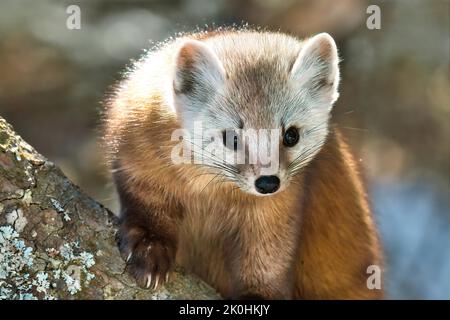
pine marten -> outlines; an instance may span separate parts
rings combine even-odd
[[[339,70],[336,44],[331,36],[324,32],[302,41],[286,34],[249,30],[221,30],[183,35],[160,45],[134,64],[108,100],[105,115],[104,138],[121,205],[118,245],[129,271],[141,287],[155,289],[166,281],[174,265],[179,265],[196,274],[215,288],[224,297],[234,299],[345,299],[382,298],[382,290],[369,290],[366,283],[368,265],[382,265],[381,249],[365,190],[350,151],[338,129],[329,122],[331,108],[338,97]],[[225,148],[227,155],[237,152],[237,143],[246,148],[258,142],[238,136],[241,130],[277,129],[279,133],[277,166],[268,173],[266,164],[261,161],[230,164],[218,156],[206,153],[205,162],[174,163],[173,158],[175,146],[190,144],[205,150],[201,137],[200,145],[193,143],[195,121],[200,121],[204,128],[223,132],[223,143],[228,147],[231,135],[231,148]],[[173,131],[181,130],[189,136],[173,140]]]

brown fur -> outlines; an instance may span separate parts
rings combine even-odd
[[[381,265],[381,251],[364,188],[351,155],[338,130],[332,129],[322,150],[296,177],[287,189],[268,197],[259,197],[242,192],[233,185],[195,165],[172,165],[169,154],[174,143],[170,141],[170,134],[180,125],[174,114],[168,112],[157,92],[150,92],[145,98],[135,92],[132,83],[111,102],[105,124],[105,140],[112,159],[114,174],[122,205],[122,222],[119,234],[121,252],[126,259],[133,252],[129,262],[130,271],[142,287],[148,283],[147,273],[152,273],[151,284],[156,286],[162,282],[174,262],[197,274],[216,288],[226,298],[260,297],[268,299],[340,299],[381,298],[381,290],[369,290],[366,285],[368,265]]]

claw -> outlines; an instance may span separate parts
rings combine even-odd
[[[155,291],[157,289],[159,281],[159,275],[156,276],[156,277],[154,289]]]
[[[127,264],[129,262],[131,258],[133,253],[131,251],[126,259]]]
[[[147,278],[146,288],[149,288],[151,284],[152,277],[151,272],[150,274]]]

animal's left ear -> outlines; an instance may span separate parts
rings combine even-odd
[[[329,104],[330,108],[339,96],[338,90],[339,78],[339,69],[338,65],[339,61],[337,49],[335,42],[331,36],[327,33],[321,33],[305,41],[291,70],[291,76],[297,85],[301,90],[308,90],[314,98],[319,100],[324,103]]]
[[[215,53],[203,42],[196,40],[185,40],[180,46],[175,58],[175,64],[174,89],[176,94],[182,94],[190,96],[196,96],[207,95],[215,90],[223,84],[225,77],[225,71],[221,62]]]

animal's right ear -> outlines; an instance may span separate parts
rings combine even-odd
[[[212,92],[224,82],[226,74],[222,64],[215,53],[203,42],[195,40],[185,40],[180,46],[175,56],[175,72],[173,84],[175,95],[192,95],[201,96]]]

